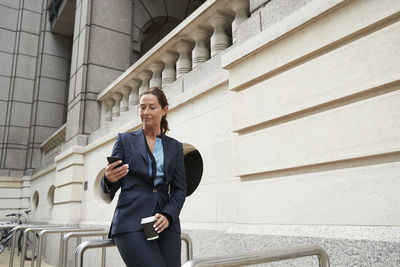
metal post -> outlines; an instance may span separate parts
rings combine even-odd
[[[110,239],[105,239],[101,240],[96,240],[86,241],[80,244],[76,250],[75,253],[75,267],[82,267],[83,265],[83,254],[86,249],[91,248],[98,248],[102,247],[102,248],[115,246],[114,242]]]
[[[92,232],[72,232],[65,234],[62,240],[62,246],[61,254],[60,254],[58,266],[61,267],[66,267],[67,265],[68,243],[69,239],[73,237],[77,237],[78,244],[80,244],[81,237],[98,236],[103,236],[103,237],[107,236],[108,232],[106,231],[98,231],[100,232],[94,231],[90,231]]]
[[[55,227],[55,225],[19,225],[13,228],[13,230],[12,240],[11,243],[12,243],[11,248],[9,264],[9,267],[13,267],[14,256],[17,239],[17,232],[24,230],[28,228],[32,228],[49,227]]]
[[[280,249],[274,250],[270,250],[246,253],[226,256],[214,257],[195,259],[185,263],[182,267],[202,267],[211,266],[215,267],[222,266],[226,267],[231,266],[242,266],[258,264],[264,263],[284,260],[316,255],[318,256],[319,262],[320,267],[330,267],[328,254],[326,252],[323,248],[317,245],[308,245],[306,246],[299,246]]]
[[[186,244],[186,253],[187,259],[188,261],[193,259],[193,244],[191,239],[189,235],[185,233],[181,233],[181,240],[183,240]]]
[[[39,242],[38,243],[38,252],[37,259],[38,257],[37,265],[35,266],[40,267],[41,265],[42,248],[43,236],[50,233],[62,233],[73,232],[92,231],[100,231],[105,229],[103,228],[75,228],[67,227],[63,227],[61,228],[47,229],[43,229],[43,230],[39,232],[38,237]],[[22,267],[23,267],[23,265],[19,266]],[[62,238],[61,241],[62,243]]]

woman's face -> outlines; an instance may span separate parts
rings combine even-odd
[[[140,99],[139,107],[140,111],[140,117],[142,121],[145,128],[151,128],[160,129],[161,121],[162,117],[166,115],[168,110],[168,106],[162,108],[156,96],[152,94],[144,94]]]

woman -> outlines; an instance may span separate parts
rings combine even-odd
[[[164,266],[177,267],[181,265],[181,247],[179,214],[186,197],[186,183],[182,144],[176,140],[165,135],[166,131],[169,130],[166,118],[168,110],[168,103],[163,91],[156,87],[145,90],[140,96],[140,117],[142,121],[142,128],[134,132],[119,133],[111,155],[120,158],[125,165],[115,168],[121,161],[108,164],[102,182],[103,191],[113,197],[120,187],[121,191],[110,228],[110,235],[116,244],[125,263],[128,267],[135,266],[149,266],[153,267]],[[154,227],[159,234],[159,238],[152,241],[147,241],[141,225],[141,219],[154,215],[156,219]]]

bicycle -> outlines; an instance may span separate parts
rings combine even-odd
[[[15,213],[7,214],[6,217],[14,217],[14,219],[10,221],[3,223],[5,225],[20,224],[18,225],[25,224],[27,221],[28,217],[31,210],[28,210],[21,213]],[[9,243],[12,238],[15,228],[11,228],[9,229],[3,228],[0,234],[0,255],[4,251],[5,247]],[[25,260],[32,260],[33,248],[33,241],[36,235],[32,232],[28,232],[26,243],[26,251]],[[23,234],[24,233],[20,232],[17,239],[18,249],[18,254],[22,253],[23,241]],[[37,255],[36,252],[33,258],[36,259]],[[37,233],[36,236],[37,238]]]

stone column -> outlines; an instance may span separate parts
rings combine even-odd
[[[176,80],[176,75],[175,64],[179,56],[176,52],[171,51],[167,51],[164,55],[161,56],[161,60],[166,64],[162,73],[162,85],[163,89],[165,87]]]
[[[131,88],[127,86],[124,86],[118,90],[122,95],[122,98],[120,106],[120,110],[121,112],[125,112],[129,110],[129,96],[131,92]]]
[[[235,14],[235,17],[232,23],[232,42],[235,43],[236,41],[236,32],[237,26],[247,19],[248,18],[248,14],[249,4],[247,0],[234,0],[236,1],[232,1],[231,6]]]
[[[141,83],[140,79],[133,78],[127,83],[130,88],[131,88],[131,92],[129,96],[129,109],[131,109],[131,108],[139,103],[139,88],[141,84]]]
[[[112,98],[108,98],[102,101],[102,105],[104,105],[105,115],[105,121],[108,122],[112,121],[112,108],[114,104],[114,100]]]
[[[155,62],[151,64],[149,68],[152,72],[152,76],[150,80],[150,87],[157,87],[161,88],[162,86],[162,79],[161,72],[164,67],[165,64],[164,63],[159,61],[155,61]]]
[[[177,79],[183,75],[191,71],[192,68],[191,51],[193,48],[193,43],[187,40],[183,39],[181,39],[175,46],[177,50],[179,53],[179,57],[176,64],[176,79]]]
[[[212,32],[210,29],[200,26],[198,26],[198,27],[194,32],[192,37],[195,41],[195,46],[192,52],[192,69],[194,69],[206,61],[210,58],[210,52],[208,48],[206,43],[208,42]]]
[[[149,88],[150,86],[149,81],[152,76],[152,72],[147,70],[143,70],[139,75],[140,80],[142,81],[141,85],[139,89],[139,95],[145,90]]]
[[[122,94],[117,92],[116,92],[111,95],[111,96],[114,101],[114,104],[112,108],[112,118],[119,117],[120,115],[120,103],[122,99]]]
[[[213,26],[214,30],[213,34],[210,41],[211,43],[211,57],[215,56],[229,47],[230,43],[230,39],[229,37],[225,32],[226,27],[228,26],[229,20],[229,16],[226,14],[219,11],[211,18],[211,25]]]

